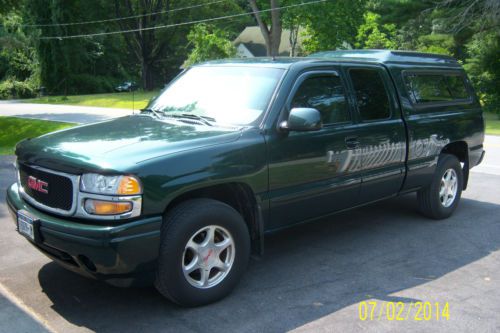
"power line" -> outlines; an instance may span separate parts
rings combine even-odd
[[[253,14],[268,12],[276,10],[289,9],[289,8],[298,7],[315,4],[322,3],[329,1],[330,0],[315,0],[302,3],[273,8],[256,11],[223,16],[212,18],[197,20],[186,22],[148,27],[125,30],[105,32],[96,33],[88,34],[82,34],[62,36],[44,36],[38,38],[44,40],[51,40],[58,39],[56,40],[71,39],[92,37],[137,32],[139,32],[159,29],[163,29],[181,26],[222,20],[231,18],[240,17]]]
[[[76,22],[61,23],[43,24],[22,24],[21,27],[47,27],[66,26],[85,25],[89,24],[104,23],[124,20],[143,17],[148,16],[153,16],[166,13],[174,12],[191,9],[207,6],[219,3],[229,1],[227,0],[217,0],[217,1],[189,6],[167,10],[156,12],[131,16],[108,19],[90,21]]]

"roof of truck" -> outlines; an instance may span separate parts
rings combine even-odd
[[[281,68],[289,68],[293,64],[304,60],[310,62],[317,61],[317,59],[304,58],[298,57],[255,57],[253,58],[233,58],[227,59],[213,60],[205,62],[195,65],[196,66],[211,66],[215,65],[230,66],[241,66],[239,65],[248,66],[264,67]]]
[[[278,57],[274,58],[270,57],[245,58],[213,60],[195,66],[211,66],[215,65],[230,66],[254,66],[261,67],[288,68],[296,63],[312,63],[320,61],[370,63],[393,64],[410,65],[408,64],[419,65],[439,66],[460,68],[460,64],[452,57],[444,55],[418,52],[406,51],[374,50],[345,50],[341,51],[328,51],[311,54],[307,57]]]

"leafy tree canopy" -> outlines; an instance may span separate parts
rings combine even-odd
[[[396,24],[380,24],[381,15],[371,12],[366,12],[364,15],[364,23],[359,26],[355,44],[357,48],[384,49],[393,49],[397,48],[397,44],[395,40],[396,30]]]
[[[179,72],[181,66],[211,59],[234,56],[235,50],[231,42],[246,26],[259,25],[261,31],[268,39],[267,46],[269,55],[275,53],[281,41],[281,29],[291,30],[290,41],[293,46],[300,36],[303,45],[300,54],[351,47],[412,50],[452,55],[462,62],[485,107],[491,110],[500,110],[500,0],[338,0],[284,9],[278,8],[305,3],[301,0],[240,0],[215,2],[208,0],[0,0],[0,98],[14,98],[34,95],[42,84],[50,94],[110,92],[116,84],[127,79],[141,82],[144,89],[161,87]],[[39,37],[79,35],[138,29],[146,30],[100,36],[92,36],[70,39],[43,39]],[[201,21],[245,12],[254,14],[196,24]],[[77,24],[61,24],[100,20],[104,22]],[[258,14],[256,10],[273,10]],[[155,29],[159,25],[167,28]]]
[[[188,35],[187,38],[193,48],[183,66],[185,68],[197,63],[209,60],[226,58],[235,56],[236,50],[229,38],[228,33],[211,25],[203,24],[199,24],[194,26]]]

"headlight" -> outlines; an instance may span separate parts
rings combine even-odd
[[[142,193],[142,188],[140,182],[136,177],[132,176],[119,175],[117,176],[108,176],[90,173],[92,174],[83,174],[81,178],[80,189],[84,192],[108,195],[136,195]]]

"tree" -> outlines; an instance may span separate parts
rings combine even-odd
[[[288,29],[290,33],[290,42],[292,46],[291,55],[295,55],[295,44],[297,43],[299,30],[302,30],[303,46],[305,54],[322,50],[334,49],[353,42],[357,27],[362,21],[366,0],[343,0],[329,1],[306,6],[294,7],[281,11],[279,7],[303,3],[297,0],[269,0],[269,4],[264,0],[248,0],[265,41],[268,56],[275,56],[279,54],[282,29]],[[258,13],[259,10],[268,10],[270,12]]]
[[[366,12],[364,16],[364,23],[359,27],[356,39],[356,47],[359,48],[384,49],[395,49],[397,46],[395,41],[396,27],[394,24],[380,24],[380,20],[381,16],[372,12]]]
[[[278,56],[281,39],[282,30],[281,15],[279,8],[279,0],[269,0],[270,10],[270,26],[266,21],[261,13],[258,5],[256,0],[248,0],[250,6],[253,12],[253,14],[258,24],[264,39],[266,47],[267,56]]]
[[[68,2],[64,0],[25,0],[26,6],[21,7],[24,23],[32,26],[24,29],[36,42],[36,56],[40,64],[40,76],[42,83],[51,94],[72,93],[90,93],[111,91],[116,84],[124,80],[140,80],[144,89],[151,89],[163,85],[178,74],[189,50],[187,39],[190,27],[182,23],[222,16],[226,13],[241,13],[241,8],[235,3],[231,1],[215,3],[211,0],[117,0],[113,1],[101,0],[76,0]],[[218,26],[224,24],[225,29],[231,34],[241,30],[241,22],[217,22]],[[104,32],[117,32],[130,30],[137,31],[98,36],[92,34]],[[76,38],[65,38],[65,36],[80,35],[90,35]],[[38,37],[55,37],[49,40]],[[96,23],[84,23],[92,20]]]
[[[23,29],[36,43],[36,53],[40,66],[40,80],[50,94],[66,94],[84,92],[89,93],[110,91],[117,82],[124,76],[120,58],[124,58],[126,48],[121,43],[119,36],[108,36],[73,38],[69,39],[62,38],[42,39],[38,37],[54,37],[93,33],[100,29],[104,29],[104,24],[65,25],[64,23],[89,21],[109,18],[109,2],[102,0],[73,1],[69,2],[62,0],[26,0],[23,10],[24,23],[32,25]]]
[[[16,9],[17,9],[22,5],[22,1],[16,0],[0,0],[0,14],[3,14],[11,12]]]
[[[232,2],[226,2],[215,4],[207,0],[200,1],[182,0],[175,1],[171,0],[114,0],[116,17],[141,16],[125,20],[119,20],[118,23],[121,30],[147,29],[152,27],[174,25],[166,28],[137,31],[124,35],[124,40],[128,47],[133,53],[135,57],[140,64],[143,89],[150,90],[159,84],[163,84],[178,73],[178,69],[186,55],[188,49],[185,45],[187,44],[187,36],[190,27],[186,25],[175,25],[181,23],[220,16],[224,13],[237,11],[237,13],[241,12],[240,6]],[[191,9],[180,9],[186,7],[193,6],[195,3],[198,7]]]
[[[418,44],[417,49],[423,52],[434,53],[447,55],[451,55],[453,56],[456,52],[456,44],[453,35],[447,34],[441,34],[437,33],[435,34],[423,35],[418,38]]]
[[[500,62],[498,56],[500,52],[500,2],[496,0],[441,0],[437,2],[430,0],[373,0],[371,10],[381,15],[381,23],[395,23],[397,29],[396,40],[400,49],[417,50],[427,52],[449,54],[460,60],[463,64],[480,98],[485,110],[500,113]]]
[[[7,77],[10,77],[20,81],[25,81],[34,75],[37,70],[37,61],[34,49],[32,43],[22,31],[21,27],[22,19],[18,14],[12,12],[7,15],[0,15],[0,80]]]
[[[32,40],[27,37],[21,29],[22,19],[16,11],[12,11],[5,14],[0,14],[0,99],[15,98],[24,98],[33,97],[36,93],[39,83],[38,77],[39,68],[35,50]]]
[[[192,44],[193,48],[187,59],[183,65],[183,67],[188,67],[199,62],[216,59],[231,57],[236,54],[236,49],[229,39],[228,33],[211,25],[199,24],[193,27],[187,37],[190,44]]]
[[[124,39],[129,49],[133,51],[141,66],[141,75],[142,85],[145,90],[152,90],[154,87],[154,80],[153,76],[154,70],[154,65],[164,53],[172,37],[164,31],[152,30],[136,31],[128,34]],[[123,30],[129,30],[146,28],[161,24],[167,24],[172,21],[169,13],[153,14],[162,11],[167,11],[172,8],[170,0],[144,0],[140,1],[126,0],[114,0],[116,18],[117,17],[145,15],[128,20],[122,20],[118,21],[119,27]]]
[[[289,15],[297,15],[300,19],[301,24],[305,28],[303,34],[304,39],[303,46],[305,52],[309,53],[327,50],[333,50],[354,45],[358,27],[362,24],[366,4],[366,0],[336,0],[310,6],[298,7],[287,13]]]
[[[473,26],[481,30],[485,29],[498,28],[500,27],[500,1],[496,0],[441,0],[436,7],[438,9],[443,9],[443,17],[447,19],[447,22],[453,31],[457,32]]]
[[[484,106],[485,111],[495,112],[500,116],[500,61],[499,57],[500,51],[500,32],[496,31],[486,31],[475,34],[471,40],[467,45],[467,52],[469,56],[466,61],[464,66],[470,77]]]

